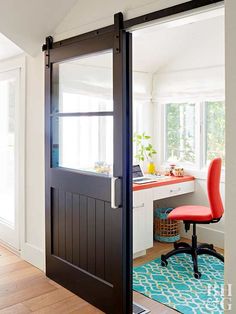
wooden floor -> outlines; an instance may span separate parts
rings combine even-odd
[[[65,314],[69,313],[90,314],[102,313],[102,312],[46,277],[44,273],[6,249],[0,246],[0,313],[11,314],[36,313]],[[153,313],[168,314],[175,313],[177,312],[157,302],[151,300],[135,292],[134,293],[134,300],[138,303],[150,309]],[[154,247],[148,251],[146,256],[139,258],[134,261],[135,266],[139,265],[154,259],[160,256],[160,254],[167,252],[171,248],[170,244],[155,243]]]

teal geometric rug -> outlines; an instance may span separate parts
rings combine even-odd
[[[224,282],[224,265],[221,261],[214,257],[206,255],[200,255],[198,258],[198,264],[199,270],[202,274],[201,279],[195,279],[193,275],[193,266],[191,256],[187,254],[179,254],[168,259],[168,266],[162,268],[160,258],[138,267],[134,267],[133,272],[133,290],[134,290],[154,300],[164,304],[184,314],[209,314],[219,314],[224,313],[222,308],[223,298],[221,294],[221,289]]]

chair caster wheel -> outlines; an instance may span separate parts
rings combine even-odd
[[[194,276],[196,279],[200,279],[201,277],[201,273],[200,272],[196,272],[195,271]]]
[[[161,263],[162,268],[163,267],[167,267],[168,263],[166,260],[162,260]]]

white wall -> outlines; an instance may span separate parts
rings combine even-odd
[[[43,55],[41,52],[37,57],[33,58],[29,56],[26,56],[26,76],[27,80],[26,85],[26,164],[26,181],[25,210],[25,227],[23,231],[22,257],[36,266],[44,270],[44,241],[45,235],[44,228],[45,222],[44,213],[45,209],[44,198],[44,60]]]
[[[137,72],[133,72],[133,131],[140,134],[144,132],[149,136],[153,137],[153,126],[151,122],[153,115],[152,92],[152,73]],[[143,162],[137,161],[134,156],[134,163],[140,163],[144,171],[147,167],[148,162],[146,160]],[[136,152],[136,148],[134,143],[134,150],[133,152],[135,157]]]
[[[236,228],[236,212],[235,205],[236,197],[235,199],[236,187],[236,162],[235,158],[236,154],[235,126],[236,108],[235,104],[236,96],[236,62],[235,58],[236,54],[236,21],[235,17],[236,13],[236,1],[230,0],[225,0],[226,16],[226,23],[225,27],[226,31],[226,197],[225,234],[225,283],[231,283],[232,285],[233,296],[232,301],[232,313],[236,313],[236,277],[235,273],[236,257],[235,232]]]

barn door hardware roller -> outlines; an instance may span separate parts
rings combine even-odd
[[[52,49],[53,41],[53,40],[52,36],[48,36],[47,38],[46,36],[46,42],[42,47],[42,51],[45,51],[45,64],[48,69],[50,66],[50,49]]]
[[[120,53],[121,39],[121,32],[124,28],[123,18],[123,14],[121,12],[114,14],[114,32],[115,30],[114,38],[114,52],[116,53]]]

